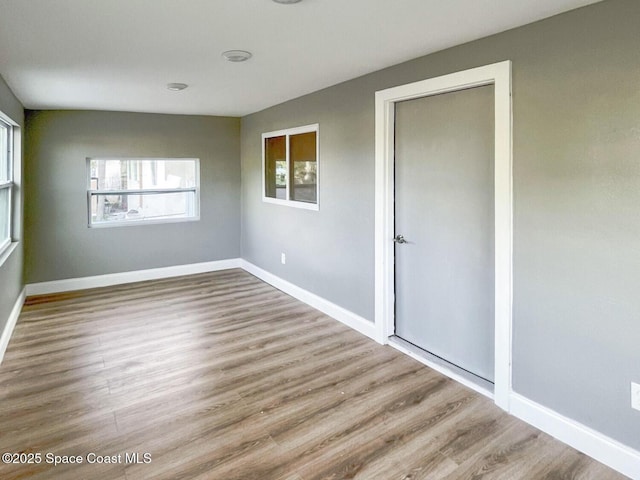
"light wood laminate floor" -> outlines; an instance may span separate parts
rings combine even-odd
[[[0,369],[0,452],[42,453],[42,463],[27,465],[0,464],[0,478],[95,479],[333,480],[342,479],[390,480],[447,479],[617,479],[626,478],[499,410],[492,402],[391,348],[381,346],[239,269],[99,289],[28,298]],[[46,455],[81,455],[83,464],[54,466],[46,461]],[[87,463],[87,454],[121,457],[122,463]],[[125,453],[151,454],[151,463],[125,463]]]

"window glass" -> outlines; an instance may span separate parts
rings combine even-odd
[[[309,209],[318,210],[318,178],[319,174],[318,143],[318,125],[311,125],[304,127],[300,127],[263,134],[263,164],[264,174],[263,201]]]
[[[315,203],[317,200],[317,185],[316,133],[314,132],[310,132],[290,136],[290,178],[292,179],[291,186],[291,200]]]
[[[0,183],[9,181],[9,175],[10,171],[9,167],[10,163],[9,140],[9,127],[0,122]]]
[[[199,215],[198,159],[89,159],[89,225],[113,225],[163,221],[168,222],[189,219],[197,219]]]
[[[2,188],[0,191],[0,248],[10,241],[10,200],[11,188]]]
[[[265,149],[265,196],[272,198],[286,199],[286,180],[287,176],[286,161],[286,136],[275,136],[277,137],[266,138],[264,147]]]
[[[0,119],[0,253],[11,244],[11,222],[12,200],[13,184],[11,163],[12,159],[11,145],[13,130],[14,127]]]
[[[96,190],[120,190],[166,188],[187,188],[196,186],[196,160],[135,159],[130,160],[114,159],[91,159],[91,179],[95,180]]]

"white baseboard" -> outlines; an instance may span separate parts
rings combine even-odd
[[[216,271],[241,267],[241,262],[239,258],[232,259],[166,267],[143,270],[76,278],[29,284],[25,287],[28,296],[95,288],[158,279]]]
[[[564,416],[525,397],[512,391],[510,398],[510,413],[568,445],[580,451],[606,465],[635,480],[640,480],[640,452],[610,438],[603,434]]]
[[[7,321],[0,337],[0,362],[1,364],[17,321],[22,309],[26,295],[26,288],[23,288],[16,301]]]
[[[353,329],[374,340],[378,341],[377,335],[377,331],[373,322],[371,322],[360,316],[300,287],[280,278],[273,274],[264,270],[245,260],[241,260],[241,268],[289,295],[309,305]]]

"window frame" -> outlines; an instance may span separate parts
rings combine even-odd
[[[262,202],[286,206],[315,211],[319,211],[320,201],[320,178],[319,123],[268,132],[262,134]],[[316,199],[315,203],[292,200],[290,197],[291,193],[290,140],[290,136],[314,132],[316,136]],[[286,199],[280,199],[267,196],[266,180],[266,150],[265,145],[268,138],[280,137],[285,136],[286,166]]]
[[[87,224],[88,228],[102,228],[135,226],[157,224],[165,224],[200,221],[200,159],[195,157],[135,157],[101,156],[99,157],[86,157],[87,183]],[[99,189],[92,189],[91,184],[91,161],[94,160],[145,161],[193,161],[195,164],[195,186],[184,188],[153,188],[109,190]],[[134,195],[149,195],[171,193],[180,193],[183,192],[194,192],[194,216],[190,217],[147,219],[142,218],[123,221],[111,221],[96,223],[92,221],[91,201],[93,196],[102,195],[123,195],[127,194]]]
[[[10,119],[0,112],[0,125],[6,129],[7,133],[7,146],[6,151],[1,152],[2,155],[6,155],[7,169],[7,181],[0,181],[0,190],[8,190],[8,204],[7,229],[8,235],[6,240],[0,240],[0,257],[2,257],[9,248],[13,242],[13,233],[14,188],[15,184],[14,173],[14,154],[15,126]]]

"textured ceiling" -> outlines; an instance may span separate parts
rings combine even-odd
[[[282,5],[264,0],[0,0],[0,73],[26,107],[34,109],[87,109],[241,116],[361,75],[423,55],[541,19],[565,11],[596,2],[591,0],[306,0],[294,5]],[[227,63],[220,54],[229,49],[250,50],[254,56],[250,61],[238,64]],[[171,92],[165,88],[168,82],[184,82],[191,86],[184,92]]]

